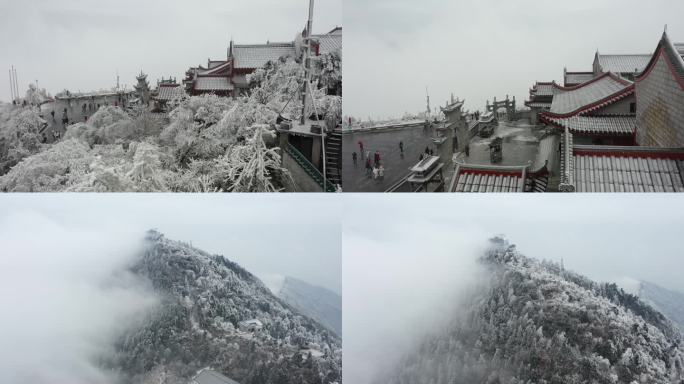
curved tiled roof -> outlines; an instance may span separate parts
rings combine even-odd
[[[552,103],[550,102],[545,102],[529,101],[525,101],[525,105],[531,108],[550,108]]]
[[[467,164],[458,164],[450,188],[450,192],[524,192],[526,173],[526,167],[496,166],[487,166]]]
[[[590,81],[594,78],[594,74],[591,72],[566,72],[564,78],[565,86],[574,85],[578,85]]]
[[[234,45],[232,51],[234,62],[234,68],[254,69],[263,67],[267,62],[277,60],[281,57],[295,57],[295,48],[294,43],[270,43],[266,44],[244,45]]]
[[[644,70],[652,56],[648,54],[616,55],[606,55],[598,53],[598,62],[602,72],[625,73],[638,73]]]
[[[194,89],[198,91],[228,91],[234,89],[234,86],[230,82],[227,77],[198,77],[194,84]]]
[[[680,44],[676,45],[671,42],[666,32],[665,31],[656,49],[644,71],[636,77],[635,81],[639,82],[648,76],[662,54],[667,59],[673,74],[676,78],[680,86],[684,89],[684,59],[682,56],[682,49],[684,49],[684,44]]]
[[[180,85],[175,84],[173,85],[160,85],[158,88],[158,93],[157,100],[171,100],[184,97],[186,94],[184,90]]]
[[[574,182],[578,192],[684,192],[684,184],[682,176],[682,168],[684,164],[684,151],[676,149],[661,149],[638,147],[580,146],[573,146]]]
[[[564,87],[565,91],[554,96],[551,108],[550,113],[559,116],[568,116],[586,110],[587,108],[604,104],[601,102],[616,101],[612,98],[617,98],[630,89],[633,93],[633,84],[610,73],[606,73],[590,81],[575,87]]]
[[[542,116],[542,120],[558,127],[563,128],[568,128],[572,133],[587,134],[604,134],[633,135],[636,129],[636,116],[584,116],[576,115],[571,117],[559,118]]]
[[[537,82],[530,92],[532,95],[539,96],[552,96],[556,94],[558,88],[554,86],[554,82]]]

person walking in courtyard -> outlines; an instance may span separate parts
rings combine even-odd
[[[380,155],[377,149],[374,154],[374,162],[376,167],[379,166],[380,162]]]
[[[53,109],[50,113],[52,117],[53,121],[55,121],[55,112]]]
[[[399,143],[400,153],[403,154],[404,152],[404,148],[403,141],[400,141]]]
[[[367,157],[365,161],[365,165],[366,173],[368,176],[371,176],[372,168],[371,161],[369,157]]]
[[[352,154],[352,156],[354,167],[358,166],[357,165],[357,153],[354,151]]]
[[[364,154],[364,148],[363,143],[360,139],[358,142],[358,145],[360,149],[360,153]]]

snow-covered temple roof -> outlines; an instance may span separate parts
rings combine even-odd
[[[542,116],[542,120],[555,126],[561,128],[568,128],[572,133],[585,134],[600,134],[623,135],[633,135],[636,129],[636,115],[622,116],[582,116],[576,115],[569,117],[561,117],[561,118]]]
[[[573,145],[572,135],[567,130],[563,138],[561,161],[561,190],[583,192],[684,192],[684,149],[675,149],[626,146]]]
[[[333,52],[342,50],[342,40],[341,27],[338,34],[336,33],[337,29],[332,31],[330,33],[322,35],[312,35],[312,39],[313,38],[318,41],[319,45],[319,54],[325,54]]]
[[[582,84],[591,80],[594,78],[593,72],[565,72],[564,77],[564,86],[568,87]]]
[[[633,92],[633,83],[618,77],[610,73],[606,73],[590,81],[576,87],[566,88],[566,91],[559,93],[554,96],[550,112],[556,115],[570,115],[604,106],[623,98]]]
[[[165,101],[172,100],[178,98],[184,97],[186,94],[182,86],[178,84],[160,84],[158,88],[158,94],[157,99],[160,100],[167,100]]]
[[[666,32],[665,31],[657,47],[654,55],[650,59],[643,72],[634,80],[638,82],[641,81],[648,76],[658,60],[661,54],[667,59],[670,65],[670,68],[675,76],[679,77],[680,84],[684,85],[684,43],[679,43],[675,44],[671,42]]]
[[[552,82],[537,82],[530,91],[530,95],[541,96],[552,96],[559,92],[558,87]]]
[[[524,190],[527,167],[523,166],[505,166],[462,164],[458,164],[448,192],[524,192]]]
[[[604,73],[608,72],[619,73],[638,73],[644,70],[651,58],[651,54],[628,54],[608,55],[597,53],[596,56],[600,70]]]
[[[230,82],[227,77],[198,77],[194,85],[194,89],[198,91],[226,91],[231,90],[235,87]]]
[[[234,59],[234,68],[249,69],[254,69],[263,67],[269,61],[273,61],[277,60],[281,57],[296,57],[295,45],[292,41],[288,43],[271,43],[263,44],[241,45],[234,45],[232,48],[232,56]]]

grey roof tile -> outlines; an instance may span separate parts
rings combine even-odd
[[[578,87],[578,88],[561,93],[554,96],[550,112],[557,114],[567,114],[578,110],[583,107],[609,97],[611,95],[623,90],[629,86],[626,82],[622,82],[610,75],[604,75],[604,76],[584,85]]]
[[[158,94],[157,99],[162,100],[170,100],[184,97],[186,94],[183,88],[179,85],[172,86],[166,85],[160,85],[158,88]]]
[[[593,73],[577,72],[566,72],[564,81],[566,86],[577,85],[582,84],[593,79],[594,77]]]
[[[319,41],[320,47],[320,54],[324,54],[331,53],[337,51],[341,52],[342,48],[342,34],[333,33],[335,34],[315,35],[311,36]]]
[[[277,60],[281,57],[295,57],[295,50],[294,43],[267,43],[269,44],[237,45],[233,45],[234,68],[243,68],[250,69],[261,68],[269,61],[273,61]]]
[[[565,118],[547,118],[560,127],[567,128],[573,133],[606,134],[633,134],[636,129],[636,116],[582,116],[577,115]]]
[[[575,150],[570,162],[573,168],[566,168],[568,172],[572,169],[574,178],[567,178],[574,183],[578,192],[684,192],[684,184],[680,169],[682,161],[673,156],[667,149],[661,149],[638,147],[575,146]],[[682,155],[680,150],[678,156]]]
[[[231,90],[234,88],[227,77],[198,77],[195,82],[194,89],[200,91],[226,91]]]
[[[648,54],[616,55],[607,55],[598,53],[598,61],[603,72],[624,73],[634,73],[643,71],[650,61],[652,55]]]

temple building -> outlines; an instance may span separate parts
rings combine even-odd
[[[636,118],[639,129],[637,131],[636,140],[640,145],[662,147],[684,147],[684,44],[672,44],[666,33],[664,33],[658,45],[654,54],[643,71],[636,79],[635,85],[639,103],[636,113]]]
[[[169,77],[169,79],[163,79],[157,82],[157,89],[152,94],[152,99],[154,102],[154,111],[162,111],[166,109],[167,103],[173,100],[179,100],[187,97],[184,88],[173,78]]]
[[[186,77],[183,82],[187,94],[196,95],[210,93],[225,96],[237,96],[244,95],[250,88],[247,76],[270,61],[274,61],[284,58],[301,59],[303,51],[303,33],[298,35],[292,42],[268,42],[264,44],[236,44],[231,40],[227,52],[226,60],[208,60],[206,67],[202,66],[193,67],[186,71]],[[341,51],[342,43],[342,27],[337,27],[326,34],[312,35],[312,50],[316,57],[337,50]]]
[[[552,82],[536,83],[530,91],[530,99],[525,104],[530,107],[532,124],[544,124],[548,129],[556,129],[560,138],[560,159],[557,190],[569,192],[684,192],[684,44],[673,44],[665,31],[652,55],[604,55],[597,52],[594,59],[592,72],[564,72],[564,87]]]
[[[566,129],[563,135],[561,161],[561,178],[559,191],[566,192],[684,192],[684,148],[662,148],[631,146],[579,145],[573,144],[573,135]]]
[[[612,73],[630,80],[634,80],[635,76],[643,71],[651,58],[651,54],[609,54],[611,55],[602,54],[597,51],[593,63],[593,73],[594,77],[607,73]]]
[[[581,141],[587,144],[599,144],[630,145],[634,144],[634,138],[636,122],[636,105],[634,84],[612,73],[608,72],[580,85],[573,87],[560,87],[554,84],[552,86],[555,90],[550,108],[539,113],[539,121],[549,126],[556,127],[562,130],[567,128]]]

